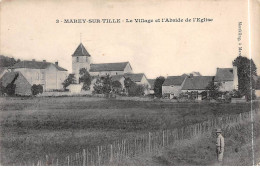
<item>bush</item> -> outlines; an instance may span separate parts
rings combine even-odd
[[[32,94],[33,95],[35,96],[36,95],[40,93],[43,93],[43,86],[39,84],[39,85],[34,84],[31,88]]]
[[[136,85],[131,85],[128,92],[129,96],[143,96],[145,94],[144,91],[144,86],[135,84]]]
[[[11,83],[7,85],[5,89],[5,91],[8,96],[11,96],[15,95],[15,91],[16,85],[13,83]]]

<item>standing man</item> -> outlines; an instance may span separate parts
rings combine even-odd
[[[223,159],[224,147],[224,138],[221,134],[221,129],[217,129],[216,131],[217,139],[216,145],[217,159],[220,165],[221,164],[222,164]]]

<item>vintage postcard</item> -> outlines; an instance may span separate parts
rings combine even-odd
[[[260,0],[254,0],[62,0],[1,0],[0,5],[0,165],[5,166],[257,166],[260,162],[260,109]]]

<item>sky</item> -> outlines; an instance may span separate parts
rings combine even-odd
[[[81,41],[91,56],[94,63],[122,62],[129,61],[133,69],[134,73],[145,73],[148,78],[154,78],[160,76],[180,75],[184,73],[189,73],[194,71],[199,72],[203,75],[215,75],[217,67],[223,68],[228,67],[232,67],[232,62],[238,55],[239,42],[242,47],[242,55],[249,57],[249,53],[248,0],[134,0],[89,0],[85,1],[81,0],[74,1],[62,0],[47,0],[43,1],[37,0],[2,0],[0,8],[0,54],[23,60],[30,60],[35,59],[39,61],[46,60],[50,62],[54,62],[58,61],[59,65],[71,72],[72,68],[72,55]],[[260,70],[260,36],[259,5],[253,4],[253,0],[249,10],[253,10],[251,17],[252,24],[251,27],[251,53],[256,65]],[[65,19],[120,19],[121,23],[60,23]],[[156,19],[161,19],[163,18],[181,18],[185,20],[187,18],[209,18],[214,20],[211,22],[155,22]],[[153,19],[153,23],[126,23],[126,19]],[[241,41],[238,41],[238,22],[242,22],[242,32]],[[55,23],[58,18],[59,23]]]

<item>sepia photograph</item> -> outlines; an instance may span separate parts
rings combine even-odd
[[[7,166],[260,166],[260,0],[44,0],[0,0],[0,166]]]

